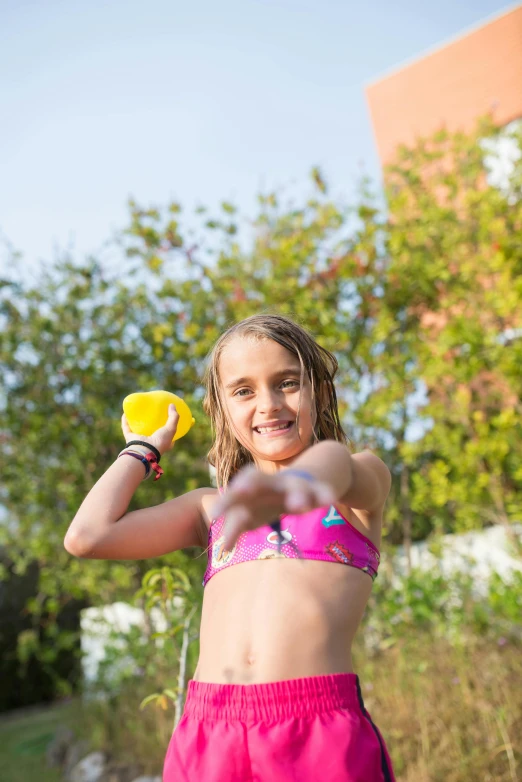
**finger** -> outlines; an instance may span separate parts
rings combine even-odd
[[[234,547],[236,543],[239,536],[239,532],[234,530],[226,530],[224,537],[224,549],[227,551],[231,551]]]
[[[335,494],[331,486],[323,482],[315,482],[306,486],[293,487],[286,493],[285,503],[286,507],[294,512],[311,510],[317,507],[334,504],[336,500]]]
[[[233,487],[231,482],[225,495],[221,495],[215,502],[213,510],[215,517],[219,517],[228,511],[228,509],[236,505],[239,501],[247,498],[252,501],[258,493],[261,495],[259,491],[259,487],[253,487],[238,485]]]
[[[174,404],[170,404],[168,410],[168,418],[164,428],[171,429],[176,429],[180,418],[179,414],[176,409]]]
[[[218,518],[224,515],[228,515],[237,505],[238,501],[241,497],[234,495],[232,496],[227,496],[226,498],[220,497],[215,503],[213,507],[213,518]]]
[[[315,488],[315,497],[319,504],[319,506],[324,505],[331,505],[336,503],[337,498],[333,489],[329,484],[322,482],[318,482]]]
[[[247,467],[240,471],[231,481],[230,486],[231,490],[248,491],[262,486],[266,483],[265,476],[259,472],[256,468]]]
[[[288,510],[295,512],[308,510],[313,507],[312,492],[306,487],[293,487],[288,490],[285,496],[285,505]]]
[[[283,495],[279,492],[272,494],[268,494],[257,489],[255,490],[237,490],[217,499],[213,508],[214,518],[218,518],[224,515],[227,516],[231,511],[240,506],[245,506],[260,513],[268,513],[269,516],[278,515],[284,511]]]
[[[226,516],[224,528],[224,546],[226,550],[231,550],[242,532],[249,528],[252,521],[251,515],[247,507],[240,505],[236,505]]]
[[[166,435],[172,440],[176,432],[180,416],[174,408],[174,412],[169,411],[167,420],[164,425],[158,428],[154,434],[158,436]]]
[[[130,434],[131,432],[125,413],[123,413],[121,420],[122,429],[124,433],[125,434]]]
[[[216,499],[211,505],[211,518],[214,519],[220,518],[222,514],[221,505],[220,499]]]

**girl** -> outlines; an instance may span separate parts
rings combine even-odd
[[[304,782],[320,779],[330,782],[393,782],[394,777],[385,743],[365,708],[357,675],[353,672],[350,648],[377,574],[383,510],[390,487],[390,474],[385,464],[368,450],[351,455],[340,423],[333,380],[338,367],[335,357],[317,344],[305,330],[287,317],[261,314],[247,318],[224,332],[211,352],[205,378],[205,412],[210,416],[215,436],[208,460],[216,469],[219,489],[201,488],[151,508],[125,512],[139,482],[154,471],[160,476],[159,455],[170,449],[179,417],[172,406],[167,424],[149,437],[133,435],[124,415],[121,425],[128,445],[113,464],[87,495],[66,535],[65,548],[79,557],[121,559],[151,558],[194,545],[209,550],[202,610],[199,662],[188,689],[183,716],[173,734],[165,758],[163,782]]]

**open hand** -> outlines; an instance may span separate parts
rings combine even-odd
[[[273,475],[266,475],[253,466],[249,466],[242,469],[231,481],[225,494],[219,497],[213,508],[213,517],[217,518],[225,513],[224,545],[227,550],[231,550],[241,532],[272,523],[285,513],[303,513],[318,507],[333,504],[337,499],[329,484],[316,480],[309,480],[291,473],[286,474],[284,469]]]

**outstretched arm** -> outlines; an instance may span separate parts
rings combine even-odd
[[[378,457],[368,451],[352,455],[344,445],[335,441],[323,441],[309,448],[292,463],[286,476],[284,469],[272,475],[263,474],[254,467],[244,468],[231,482],[226,494],[219,498],[214,509],[215,517],[226,513],[225,546],[231,547],[241,532],[271,523],[281,514],[305,512],[319,506],[338,502],[357,509],[372,510],[383,505],[389,492],[391,480],[388,468]],[[294,474],[294,470],[304,471],[310,475],[311,479]]]

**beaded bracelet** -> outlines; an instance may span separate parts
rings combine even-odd
[[[149,461],[145,457],[145,455],[132,451],[128,450],[124,450],[119,454],[117,458],[123,455],[129,455],[140,460],[144,464],[145,468],[145,475],[143,480],[147,480],[150,475],[151,471],[151,467]]]
[[[139,458],[143,462],[149,464],[149,471],[143,480],[146,480],[150,474],[150,467],[157,474],[153,481],[157,481],[164,473],[157,461],[156,455],[151,451],[144,454],[142,453],[139,454],[130,450],[125,449],[117,456],[119,457],[126,454],[134,456],[134,458]]]
[[[132,447],[126,446],[126,447],[122,449],[118,455],[118,456],[124,453],[129,452],[137,453],[138,454],[144,456],[149,452],[146,448],[138,447]]]

